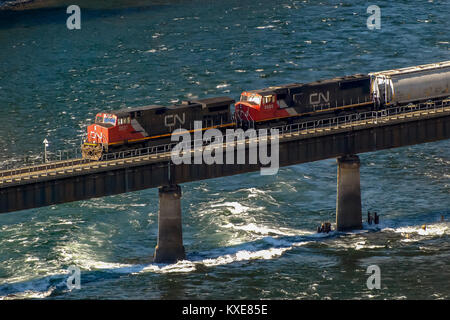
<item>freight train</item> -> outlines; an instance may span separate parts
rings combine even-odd
[[[238,103],[228,97],[217,97],[183,102],[177,105],[167,106],[153,105],[100,113],[96,115],[94,123],[88,126],[86,138],[82,146],[83,158],[98,160],[106,153],[162,144],[170,142],[172,132],[179,127],[194,132],[194,121],[202,121],[202,130],[214,128],[221,130],[238,127],[246,128],[251,127],[257,128],[296,122],[305,119],[311,120],[332,115],[339,115],[346,112],[360,112],[425,101],[450,97],[450,61],[443,62],[365,74],[360,74],[306,83],[296,83],[243,92]],[[230,109],[235,102],[235,112]]]

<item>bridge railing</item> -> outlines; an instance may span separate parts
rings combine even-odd
[[[289,134],[305,131],[332,128],[336,128],[349,125],[353,125],[362,121],[372,121],[376,123],[379,121],[383,121],[389,117],[409,113],[414,111],[427,110],[444,110],[442,109],[450,105],[450,97],[449,99],[437,101],[431,101],[418,104],[412,104],[394,107],[389,108],[377,111],[371,111],[348,114],[335,117],[331,117],[308,121],[271,127],[267,129],[277,129],[280,135]],[[203,139],[182,144],[183,149],[187,149],[194,146],[198,146],[210,143],[213,141],[205,141]],[[224,135],[212,143],[225,143],[228,141],[233,141],[235,134],[230,135]],[[257,137],[258,132],[256,130],[254,134],[239,135],[239,140],[245,140]],[[169,146],[173,146],[176,144],[173,143],[167,146],[167,150],[170,150]]]
[[[414,111],[429,110],[439,111],[450,105],[450,97],[443,100],[426,102],[417,104],[412,104],[388,108],[383,110],[354,113],[345,115],[295,123],[272,127],[267,129],[277,129],[280,135],[311,131],[322,129],[337,128],[348,126],[352,126],[363,121],[372,121],[377,124],[380,121],[384,121],[389,117],[397,115],[404,115]],[[66,171],[73,171],[75,167],[91,162],[98,163],[95,161],[81,158],[81,152],[80,148],[71,148],[73,149],[59,151],[52,153],[47,153],[46,162],[43,154],[26,156],[24,161],[13,160],[9,162],[3,170],[0,169],[0,181],[11,179],[15,176],[30,177],[39,172],[49,173],[61,170]],[[164,154],[171,151],[178,142],[171,143],[105,154],[101,157],[100,161],[105,161],[129,158],[150,155],[157,155]],[[226,143],[232,141],[245,142],[258,136],[258,131],[253,131],[244,135],[225,135],[213,141],[197,140],[192,140],[183,144],[183,150],[202,147],[212,144]]]
[[[19,168],[25,166],[35,166],[47,163],[59,162],[72,159],[81,157],[81,148],[79,147],[69,149],[65,150],[58,150],[55,152],[47,151],[46,153],[30,154],[25,156],[15,157],[6,160],[0,161],[0,170],[6,170],[15,168]]]

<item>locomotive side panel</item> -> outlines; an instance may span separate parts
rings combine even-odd
[[[193,121],[202,119],[202,107],[198,104],[193,105],[185,105],[173,106],[166,108],[162,110],[157,110],[153,116],[150,120],[155,127],[159,129],[160,132],[165,134],[170,133],[177,129],[182,128],[190,131],[193,127]]]
[[[227,97],[217,97],[213,98],[210,98],[193,101],[199,104],[202,106],[202,119],[198,119],[202,121],[202,128],[219,127],[227,126],[232,124],[231,106],[235,101]]]
[[[233,100],[227,97],[219,97],[193,101],[185,101],[181,104],[166,107],[164,106],[153,106],[125,111],[131,119],[131,123],[136,131],[142,134],[146,138],[126,141],[128,144],[135,143],[149,143],[153,145],[160,143],[169,143],[171,135],[175,129],[185,129],[189,131],[194,130],[194,121],[199,121],[203,128],[215,127],[227,124],[231,126],[231,116],[230,111]]]
[[[361,77],[350,79],[340,78],[327,81],[303,85],[303,86],[291,91],[292,100],[295,107],[299,113],[313,112],[319,110],[330,109],[344,106],[361,104],[359,103],[371,102],[370,89],[370,76],[359,76]]]
[[[321,106],[329,106],[331,101],[335,101],[338,94],[338,82],[327,82],[325,83],[307,84],[301,87],[301,89],[296,92],[292,92],[292,100],[295,108],[301,113],[313,112],[315,108]]]
[[[339,83],[340,90],[339,91],[340,96],[338,101],[342,100],[342,105],[357,105],[363,103],[372,102],[372,99],[370,89],[370,77],[366,75],[354,80],[344,80]]]

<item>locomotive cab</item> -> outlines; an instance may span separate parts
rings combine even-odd
[[[94,124],[88,125],[87,131],[88,135],[87,136],[86,143],[93,144],[104,144],[108,142],[108,137],[109,129],[117,125],[117,115],[105,113],[100,113],[96,115]]]
[[[239,120],[250,121],[256,121],[267,118],[273,117],[276,109],[278,108],[277,100],[277,96],[275,92],[267,91],[259,92],[249,91],[247,92],[245,91],[241,94],[240,101],[235,104],[236,111],[236,115]]]
[[[101,157],[103,150],[108,148],[108,144],[111,131],[112,128],[116,127],[118,122],[118,118],[116,114],[102,113],[98,113],[95,118],[95,122],[87,127],[87,136],[81,148],[82,150],[83,158],[92,159],[98,159]]]
[[[100,113],[96,115],[94,123],[87,127],[87,136],[85,141],[82,146],[82,153],[84,158],[98,160],[104,152],[108,152],[113,147],[120,145],[126,145],[130,142],[131,143],[135,140],[143,138],[146,134],[136,122],[133,126],[133,119],[140,115],[140,112],[124,111],[120,112],[108,113]]]

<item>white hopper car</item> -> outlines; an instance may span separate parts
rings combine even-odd
[[[398,69],[369,73],[371,77],[371,90],[374,99],[378,104],[389,105],[405,104],[417,101],[431,100],[450,96],[450,60],[444,62],[436,63]]]

